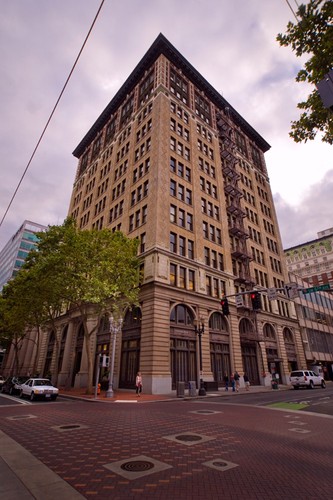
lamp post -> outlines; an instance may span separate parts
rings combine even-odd
[[[111,360],[109,376],[109,384],[108,389],[106,392],[106,398],[112,398],[114,393],[113,392],[114,365],[115,361],[115,356],[116,338],[117,334],[121,331],[122,325],[123,320],[121,319],[117,320],[116,321],[112,315],[110,318],[110,332],[112,348]]]
[[[199,358],[200,380],[200,385],[198,395],[201,396],[205,396],[206,394],[206,389],[205,391],[202,375],[202,342],[201,338],[204,332],[204,322],[203,318],[200,318],[200,321],[196,320],[193,321],[195,333],[198,335],[199,343]]]

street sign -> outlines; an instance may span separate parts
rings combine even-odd
[[[303,294],[306,294],[321,291],[325,291],[330,290],[330,284],[326,283],[326,284],[316,286],[308,288],[302,290]]]
[[[243,296],[241,295],[236,295],[235,299],[236,305],[236,307],[243,307],[244,303]]]
[[[273,288],[268,288],[267,291],[267,296],[269,300],[273,300],[277,299],[277,291],[275,287],[271,287]]]
[[[285,285],[285,289],[287,296],[291,299],[293,299],[299,297],[298,283],[293,282]]]

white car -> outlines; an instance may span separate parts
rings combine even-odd
[[[32,401],[38,398],[56,400],[59,392],[59,389],[52,385],[51,381],[49,379],[35,378],[31,378],[21,385],[20,394],[21,399],[25,396],[29,397],[31,401]]]
[[[291,372],[290,377],[290,381],[294,388],[295,389],[299,389],[300,387],[304,387],[312,389],[316,386],[321,386],[322,388],[326,388],[325,382],[323,378],[310,370],[299,370]]]

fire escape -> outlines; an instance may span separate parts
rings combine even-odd
[[[240,200],[244,196],[241,190],[238,186],[240,175],[237,171],[236,167],[238,160],[236,154],[235,129],[227,109],[224,114],[219,114],[217,118],[217,126],[219,135],[220,153],[222,164],[222,172],[224,177],[225,185],[224,189],[226,197],[228,220],[228,228],[232,244],[231,252],[233,260],[233,271],[235,284],[241,289],[246,290],[250,290],[255,283],[254,279],[250,276],[250,262],[252,258],[248,252],[247,243],[249,236],[244,225],[244,221],[246,214],[242,208]]]

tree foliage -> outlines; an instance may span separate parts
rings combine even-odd
[[[299,71],[296,77],[296,82],[306,82],[315,85],[323,79],[333,67],[333,2],[329,0],[311,0],[306,4],[301,4],[297,11],[298,23],[289,22],[285,34],[278,34],[277,39],[281,46],[290,46],[298,57],[308,54],[312,55],[304,64],[303,68]],[[305,101],[299,103],[298,108],[302,110],[299,120],[292,122],[290,135],[296,143],[314,139],[319,131],[322,136],[322,141],[333,145],[333,113],[324,107],[318,92],[315,88]]]
[[[90,340],[98,327],[98,320],[92,330],[88,325],[90,317],[100,318],[107,313],[117,317],[122,317],[127,307],[137,304],[139,289],[139,261],[137,257],[138,241],[134,239],[129,239],[120,232],[112,232],[106,228],[100,231],[78,229],[74,220],[69,218],[60,226],[52,226],[45,232],[38,234],[39,240],[36,250],[31,251],[22,270],[18,274],[8,285],[8,289],[16,301],[25,296],[24,307],[19,316],[21,318],[20,331],[29,324],[47,325],[52,328],[55,335],[55,370],[57,370],[60,339],[60,333],[57,327],[57,319],[60,314],[69,311],[80,316],[84,330],[88,371],[88,380],[87,393],[92,391],[93,360],[93,347]]]

